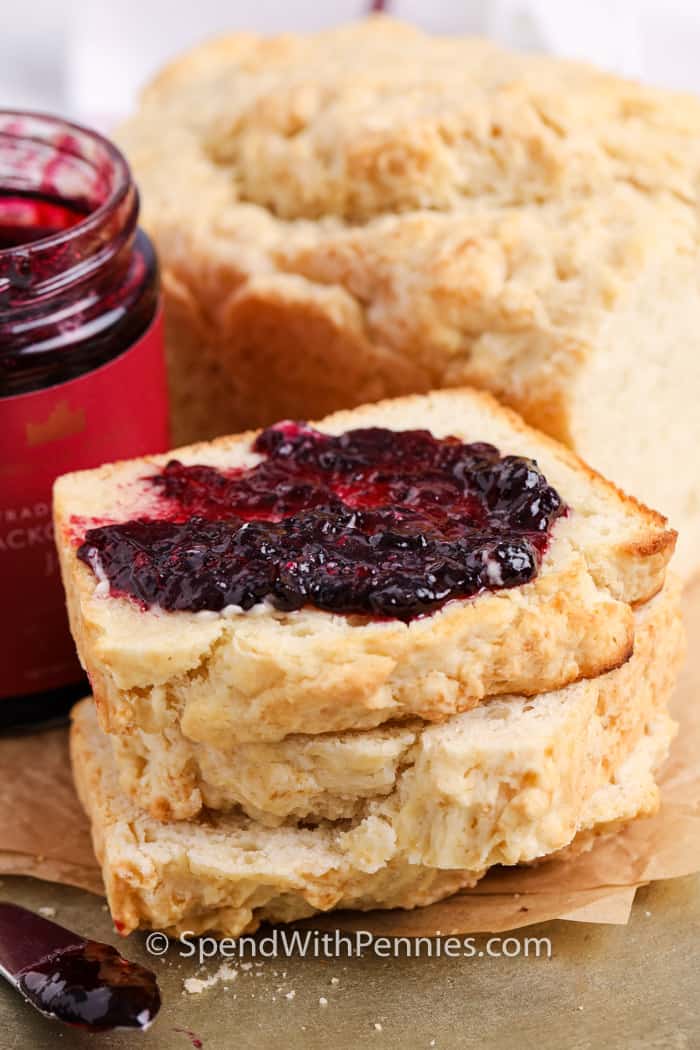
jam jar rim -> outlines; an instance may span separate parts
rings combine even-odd
[[[92,140],[105,151],[113,165],[114,179],[109,195],[95,209],[90,211],[73,225],[65,229],[22,245],[0,248],[0,262],[19,251],[25,256],[56,248],[82,234],[95,232],[111,214],[116,211],[132,191],[136,197],[138,212],[138,199],[131,170],[126,157],[110,139],[90,127],[46,111],[0,107],[0,122],[7,118],[31,120],[59,126]],[[4,134],[0,125],[0,137]],[[35,136],[26,136],[29,141]]]
[[[0,311],[10,334],[26,332],[26,312],[53,303],[60,320],[62,296],[70,295],[76,303],[89,283],[125,267],[130,245],[136,233],[140,207],[139,195],[128,162],[119,149],[100,133],[59,116],[37,112],[0,109],[0,142],[20,151],[23,145],[46,149],[48,160],[37,163],[34,157],[24,161],[19,151],[16,172],[11,161],[0,177],[0,188],[5,192],[38,195],[69,206],[84,202],[87,206],[75,223],[50,235],[9,247],[0,252]],[[77,188],[61,185],[53,168],[62,159],[84,184]]]
[[[128,162],[118,147],[101,133],[58,115],[0,107],[0,199],[24,198],[62,206],[72,217],[66,228],[52,228],[51,220],[36,232],[48,234],[11,244],[0,253],[0,399],[32,392],[84,374],[111,359],[141,336],[152,322],[158,303],[158,268],[153,246],[138,224],[141,199]]]

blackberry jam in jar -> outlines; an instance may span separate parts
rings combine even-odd
[[[49,116],[0,111],[0,575],[2,675],[0,679],[0,727],[49,719],[64,714],[72,702],[88,690],[70,636],[51,523],[51,485],[59,474],[168,448],[167,400],[156,260],[149,240],[138,228],[139,197],[125,159],[109,141],[86,129]]]

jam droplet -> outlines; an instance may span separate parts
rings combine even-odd
[[[184,1028],[174,1028],[174,1032],[186,1035],[189,1039],[193,1048],[196,1050],[202,1050],[204,1045],[203,1042],[192,1030]]]
[[[95,1032],[119,1028],[145,1029],[151,1024],[160,1007],[160,995],[154,974],[138,964],[125,960],[112,946],[89,940],[52,954],[28,967],[17,975],[17,983],[22,994],[43,1012],[63,1022]]]
[[[156,604],[167,610],[221,610],[231,605],[246,610],[266,600],[282,611],[310,605],[330,612],[367,614],[408,620],[437,608],[450,599],[523,584],[535,578],[554,522],[566,509],[533,460],[500,454],[494,446],[483,443],[464,444],[454,438],[437,439],[427,431],[396,432],[383,428],[357,429],[338,436],[325,435],[302,423],[286,422],[262,431],[252,448],[266,458],[248,470],[228,471],[171,461],[161,473],[145,479],[162,493],[158,517],[89,529],[77,554],[101,578],[108,578],[111,594],[131,596],[145,606]]]

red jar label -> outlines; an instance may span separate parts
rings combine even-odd
[[[62,473],[98,466],[105,462],[164,451],[169,447],[169,438],[162,316],[160,311],[144,335],[118,357],[81,377],[42,390],[0,399],[0,598],[3,604],[1,649],[3,654],[0,696],[15,696],[50,690],[79,680],[81,673],[67,621],[64,595],[53,537],[51,507],[53,480]]]

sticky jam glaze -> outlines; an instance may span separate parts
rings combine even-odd
[[[156,605],[167,610],[247,610],[267,600],[278,610],[295,610],[307,605],[337,613],[358,613],[408,620],[438,608],[448,600],[527,583],[536,576],[555,520],[566,511],[565,504],[531,459],[505,455],[486,443],[463,444],[455,438],[436,439],[429,431],[397,431],[381,428],[357,429],[338,436],[324,435],[303,423],[282,422],[261,432],[252,448],[264,458],[251,469],[226,471],[171,461],[161,473],[144,479],[159,492],[157,521],[142,519],[88,529],[77,554],[117,596],[130,596],[146,607]]]
[[[154,974],[140,965],[126,960],[110,945],[87,940],[82,943],[57,952],[33,964],[17,977],[21,992],[43,1012],[64,1022],[94,1032],[100,1032],[118,1028],[146,1029],[160,1009],[160,995]]]

